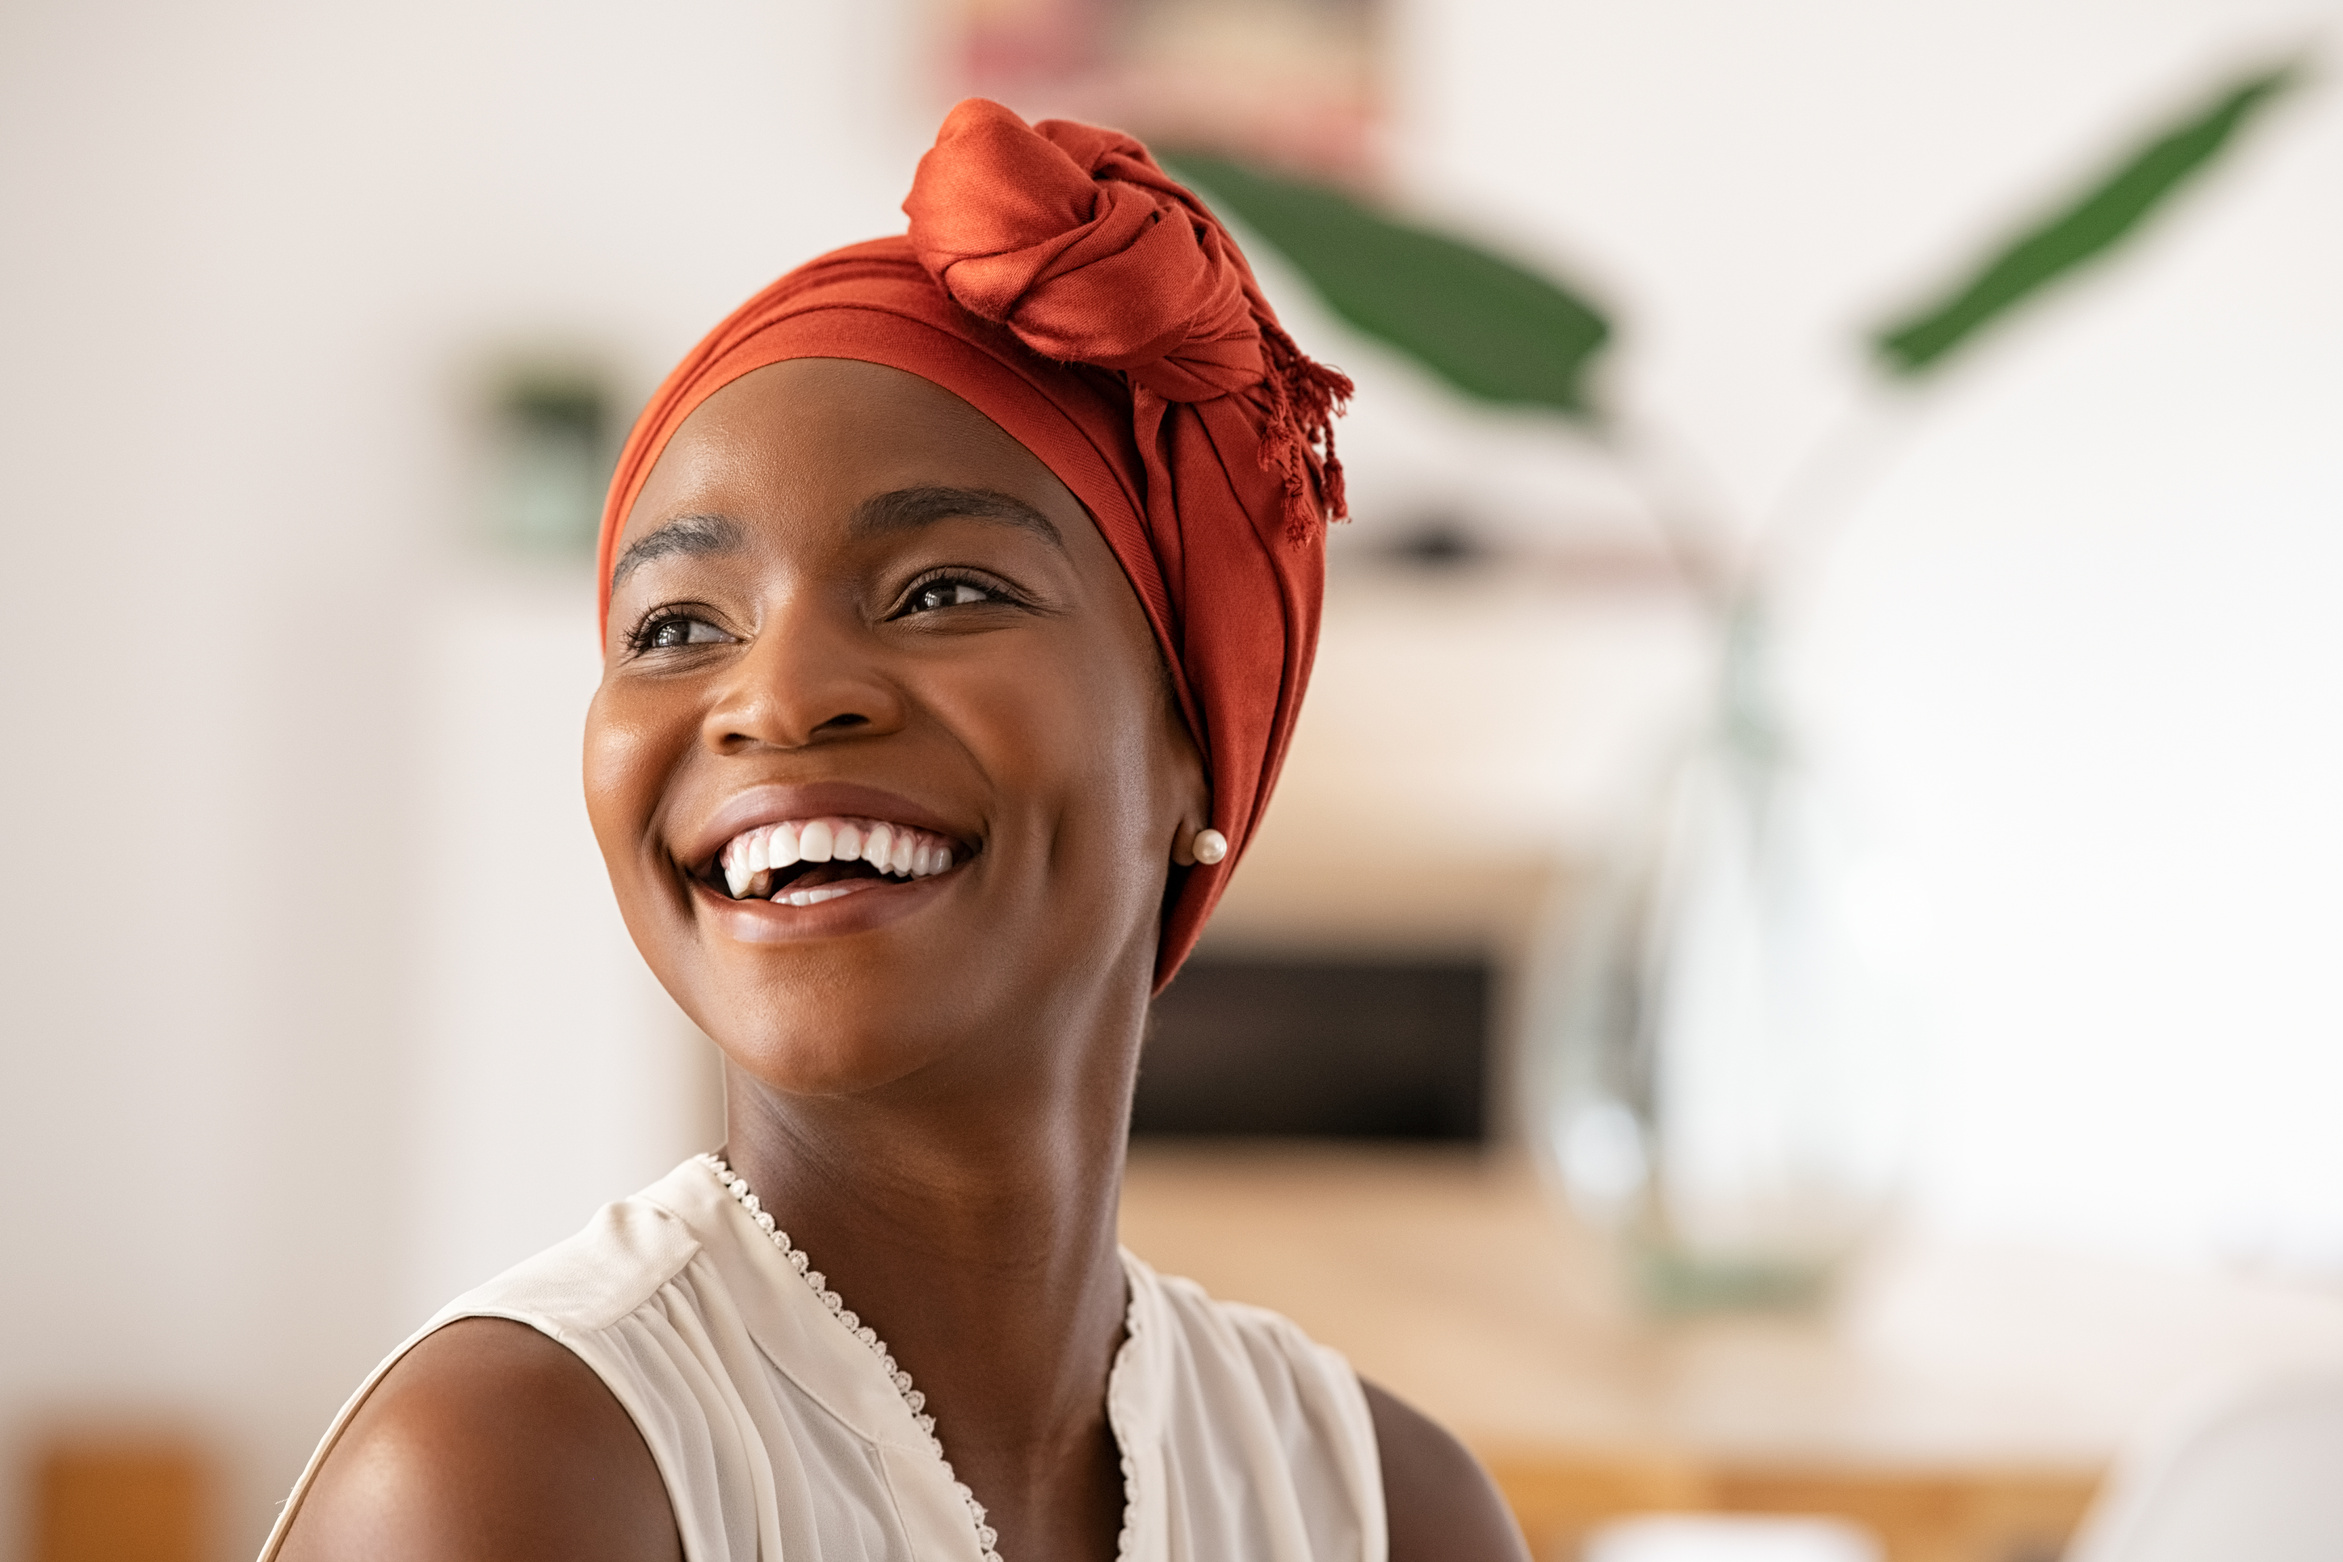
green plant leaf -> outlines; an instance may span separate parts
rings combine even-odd
[[[1608,339],[1611,326],[1599,311],[1566,288],[1513,262],[1441,233],[1384,216],[1334,188],[1202,153],[1174,153],[1165,166],[1282,253],[1340,317],[1364,333],[1395,347],[1468,395],[1490,402],[1546,408],[1583,419],[1595,415],[1585,376],[1593,358]]]
[[[2055,280],[2118,245],[2189,179],[2207,169],[2251,117],[2301,78],[2300,62],[2290,61],[2231,82],[2176,123],[2161,128],[2065,207],[2035,222],[1994,253],[1967,280],[1941,298],[1876,333],[1872,342],[1889,373],[1912,379],[1927,372],[1977,332]]]

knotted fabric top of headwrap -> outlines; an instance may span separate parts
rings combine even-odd
[[[1211,822],[1231,843],[1221,864],[1187,869],[1166,909],[1155,980],[1159,991],[1188,953],[1263,813],[1285,753],[1314,657],[1323,582],[1323,523],[1345,509],[1330,421],[1352,389],[1347,378],[1304,357],[1278,324],[1236,246],[1215,218],[1127,135],[1061,120],[1030,126],[999,104],[971,98],[951,111],[905,202],[910,234],[839,249],[781,277],[717,327],[670,375],[634,426],[604,509],[599,564],[604,617],[619,530],[665,444],[699,403],[738,377],[789,358],[826,357],[875,362],[917,374],[961,396],[1036,454],[1090,511],[1127,574],[1158,638],[1212,787]]]

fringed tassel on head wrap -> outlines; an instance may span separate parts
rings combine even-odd
[[[1335,451],[1333,419],[1345,410],[1355,388],[1349,377],[1302,354],[1274,318],[1260,321],[1269,366],[1270,414],[1261,456],[1265,466],[1281,478],[1287,498],[1287,538],[1297,544],[1321,534],[1325,523],[1349,518],[1343,467]]]

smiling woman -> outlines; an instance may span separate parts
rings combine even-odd
[[[1519,1558],[1520,1539],[1467,1453],[1277,1316],[1212,1300],[1117,1248],[1117,1195],[1147,1001],[1185,957],[1268,798],[1315,649],[1323,522],[1341,503],[1327,420],[1346,383],[1292,347],[1219,224],[1126,137],[968,102],[953,113],[907,200],[911,234],[817,259],[756,297],[687,358],[643,414],[615,478],[602,539],[606,673],[587,722],[585,781],[591,817],[630,933],[660,980],[727,1056],[728,1144],[602,1213],[585,1232],[449,1305],[359,1389],[301,1478],[267,1556],[1125,1560]]]

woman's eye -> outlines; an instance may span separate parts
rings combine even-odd
[[[678,615],[660,619],[647,626],[641,635],[640,648],[646,650],[678,648],[691,645],[718,643],[727,638],[720,630],[703,620]]]
[[[917,613],[948,607],[985,603],[999,600],[996,594],[970,582],[959,580],[940,580],[924,585],[915,590],[906,608],[907,612]]]

